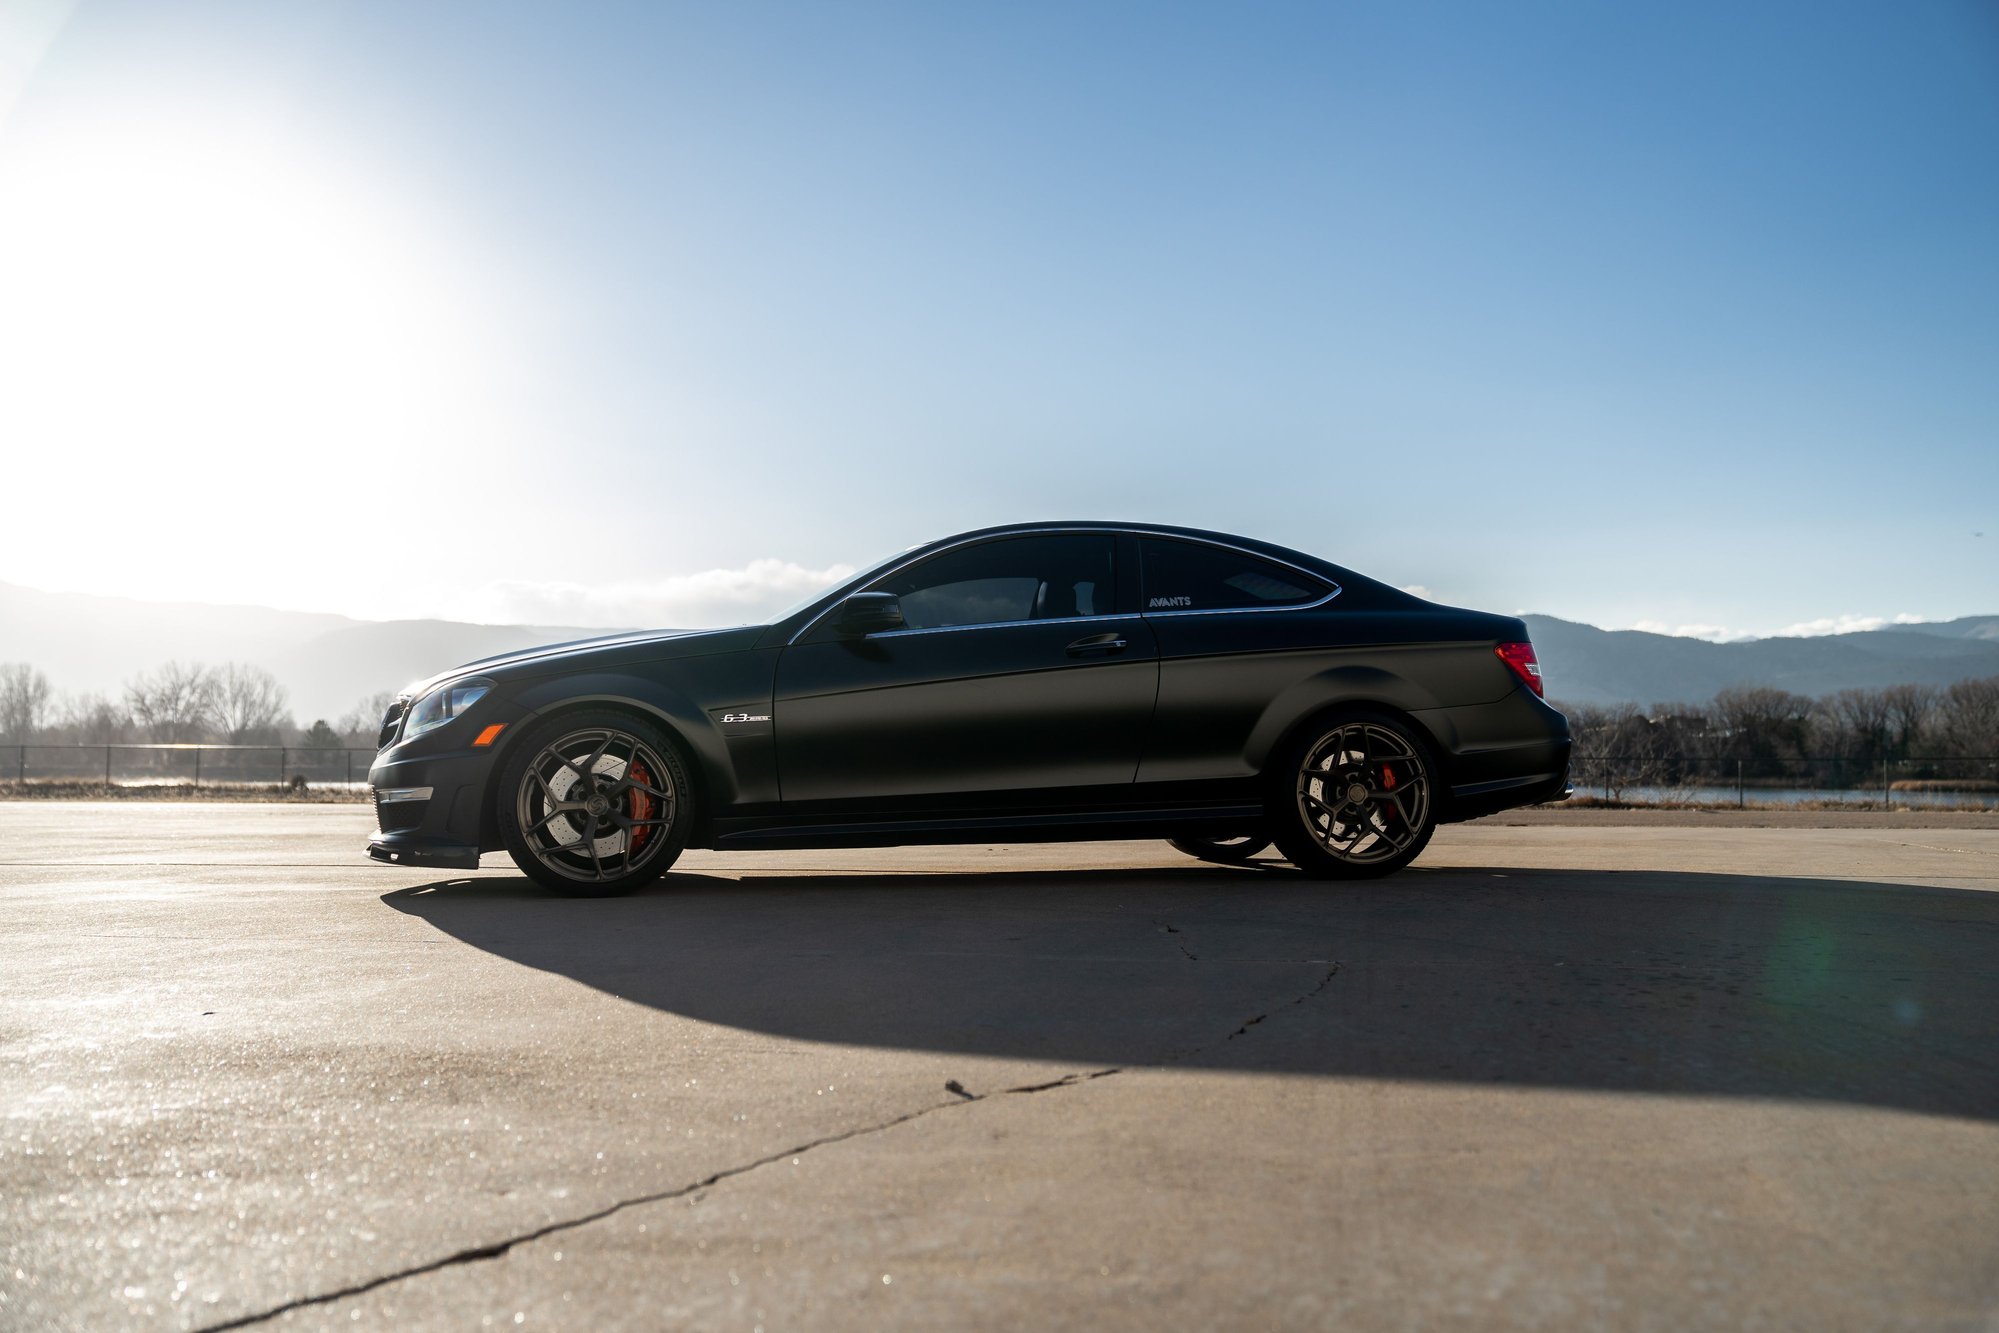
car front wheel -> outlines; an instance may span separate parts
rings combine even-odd
[[[518,867],[537,883],[566,896],[595,897],[627,893],[657,877],[671,866],[685,845],[692,819],[692,791],[676,747],[655,725],[633,716],[609,710],[555,717],[532,730],[510,754],[497,787],[498,819],[503,843]]]
[[[1303,731],[1286,750],[1273,774],[1267,800],[1278,847],[1300,870],[1320,878],[1367,878],[1389,874],[1409,864],[1426,846],[1436,826],[1437,766],[1426,741],[1407,724],[1386,714],[1357,710],[1334,715]]]

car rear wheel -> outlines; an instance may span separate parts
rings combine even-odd
[[[1426,741],[1407,724],[1385,714],[1358,710],[1334,715],[1303,731],[1284,752],[1267,796],[1278,847],[1300,870],[1320,878],[1365,878],[1387,875],[1409,864],[1426,846],[1436,825],[1436,764]]]
[[[1170,845],[1182,853],[1202,860],[1225,865],[1243,865],[1271,845],[1269,837],[1261,832],[1223,837],[1192,836],[1169,839]]]
[[[595,897],[626,893],[654,879],[672,865],[686,843],[692,819],[692,790],[676,746],[653,724],[621,712],[597,711],[552,718],[526,735],[507,760],[497,790],[498,820],[504,845],[518,867],[538,883],[564,896]]]

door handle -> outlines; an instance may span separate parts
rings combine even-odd
[[[1066,654],[1073,657],[1097,655],[1110,655],[1122,652],[1128,645],[1127,640],[1114,633],[1106,633],[1076,640],[1067,646]]]

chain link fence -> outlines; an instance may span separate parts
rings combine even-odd
[[[1999,808],[1999,756],[1915,756],[1899,759],[1875,759],[1846,756],[1761,756],[1746,758],[1635,753],[1575,756],[1570,767],[1575,793],[1604,800],[1640,803],[1752,804],[1857,803],[1935,807]]]
[[[1727,758],[1666,754],[1576,755],[1570,769],[1577,795],[1641,804],[1874,803],[1930,807],[1959,806],[1999,808],[1999,756],[1919,756],[1896,760],[1870,760],[1847,757]],[[125,743],[96,745],[38,744],[0,746],[0,781],[91,782],[126,785],[289,784],[299,778],[309,785],[364,784],[376,751],[368,747],[329,748],[208,744]]]
[[[330,748],[207,744],[128,743],[124,744],[29,744],[0,747],[0,759],[11,760],[0,773],[0,781],[97,782],[128,785],[246,783],[285,785],[302,778],[309,785],[364,784],[376,750],[365,747]]]

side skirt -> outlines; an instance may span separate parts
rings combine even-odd
[[[1210,806],[883,820],[724,819],[717,822],[711,845],[715,850],[798,849],[975,843],[1012,843],[1166,838],[1186,834],[1227,834],[1258,824],[1264,816],[1260,804]]]

